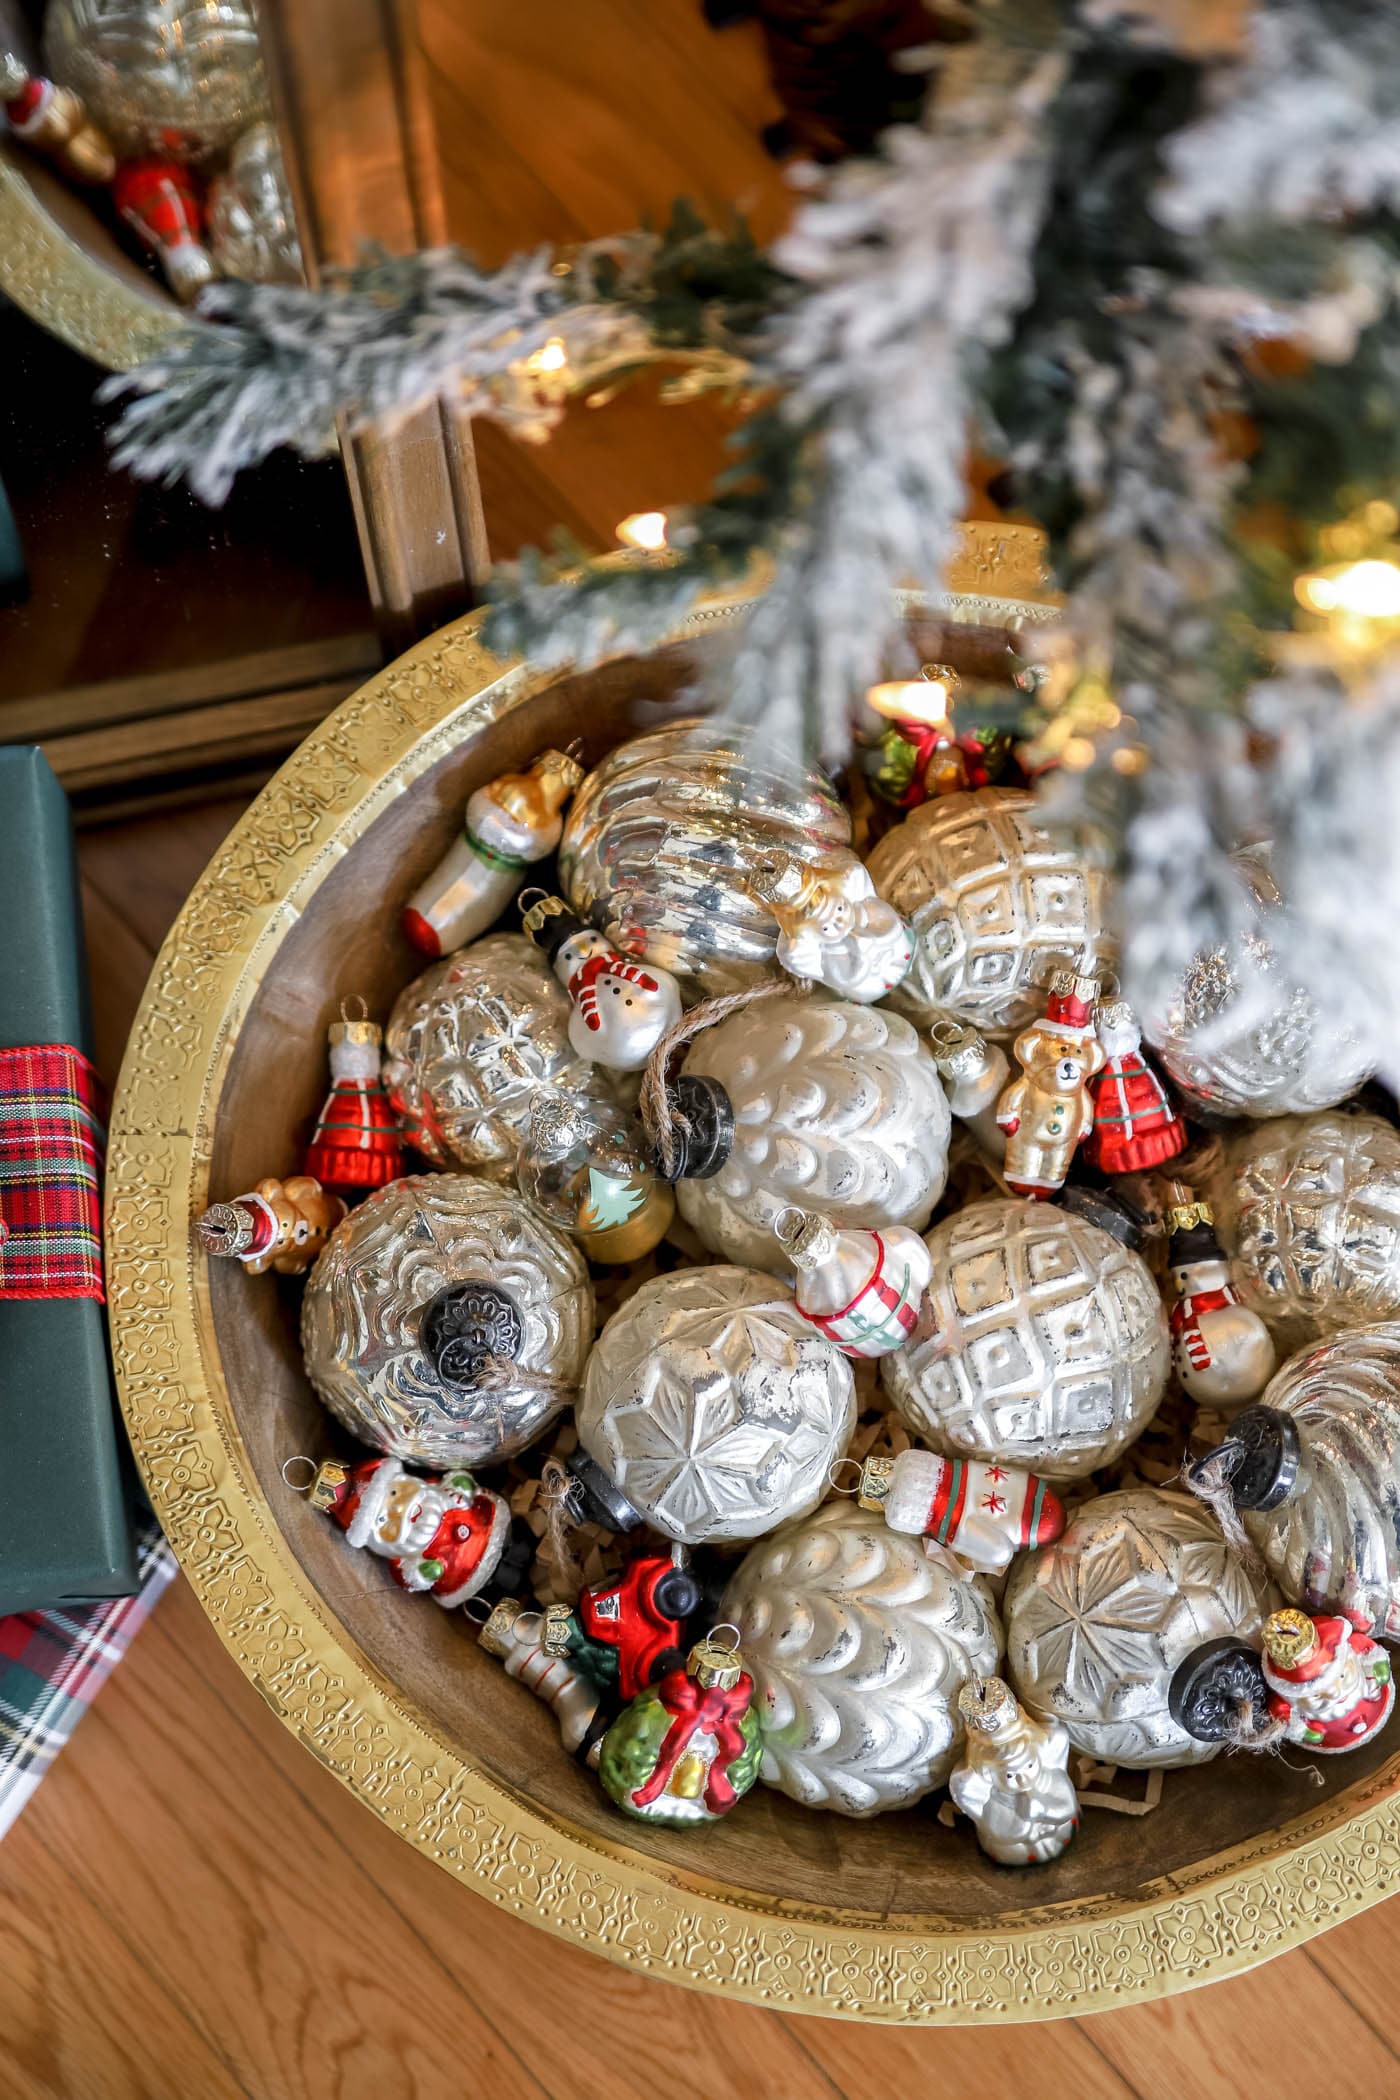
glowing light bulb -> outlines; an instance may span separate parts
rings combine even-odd
[[[616,536],[623,545],[645,552],[659,552],[667,547],[667,517],[661,510],[629,515],[616,527]]]
[[[562,338],[552,337],[524,361],[526,370],[533,375],[542,375],[561,371],[567,363],[567,350]]]
[[[876,713],[888,719],[932,726],[948,722],[956,674],[943,666],[926,666],[919,680],[884,682],[869,688],[866,695],[867,703]]]
[[[1326,615],[1339,614],[1353,619],[1400,620],[1400,565],[1372,557],[1299,577],[1294,592],[1306,609]]]

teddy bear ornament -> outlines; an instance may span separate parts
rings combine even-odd
[[[1063,1185],[1076,1148],[1094,1127],[1094,1107],[1087,1084],[1105,1063],[1105,1052],[1094,1032],[1094,1007],[1099,989],[1098,980],[1060,969],[1051,979],[1046,1015],[1016,1036],[1012,1052],[1021,1070],[997,1101],[997,1122],[1007,1139],[1004,1171],[1008,1186],[1018,1195],[1043,1201]]]

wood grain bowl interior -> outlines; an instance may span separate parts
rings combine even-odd
[[[314,1399],[300,1366],[296,1282],[252,1278],[227,1263],[210,1278],[213,1323],[233,1414],[270,1512],[333,1626],[398,1700],[535,1814],[614,1850],[622,1846],[664,1878],[724,1885],[765,1911],[936,1929],[938,1919],[1008,1925],[1042,1906],[1065,1906],[1066,1921],[1116,1907],[1165,1877],[1195,1878],[1211,1856],[1280,1828],[1343,1792],[1375,1796],[1385,1747],[1322,1763],[1325,1791],[1285,1761],[1221,1757],[1204,1769],[1167,1775],[1161,1806],[1142,1819],[1089,1811],[1072,1850],[1054,1866],[1018,1874],[990,1867],[967,1831],[948,1832],[935,1823],[931,1807],[861,1822],[807,1811],[762,1786],[725,1823],[694,1837],[622,1820],[591,1778],[561,1753],[552,1718],[479,1650],[466,1620],[396,1592],[381,1562],[347,1550],[338,1531],[282,1483],[281,1468],[289,1454],[344,1452],[349,1447]],[[674,652],[645,668],[625,664],[561,682],[526,699],[411,784],[341,859],[271,957],[232,1047],[214,1128],[210,1189],[228,1195],[296,1157],[324,1088],[320,1047],[342,996],[358,990],[381,1016],[418,965],[395,929],[396,907],[447,847],[469,791],[543,748],[581,734],[591,761],[656,712],[636,698],[642,683],[652,702],[681,685],[686,659]],[[962,647],[986,654],[986,638],[969,637]]]

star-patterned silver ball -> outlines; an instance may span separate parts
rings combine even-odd
[[[1082,1507],[1059,1539],[1015,1566],[1004,1599],[1008,1671],[1019,1699],[1037,1717],[1062,1721],[1076,1749],[1136,1769],[1197,1765],[1219,1754],[1221,1743],[1197,1741],[1173,1716],[1168,1705],[1171,1681],[1179,1666],[1201,1646],[1227,1636],[1258,1644],[1263,1619],[1279,1600],[1269,1583],[1254,1578],[1226,1544],[1209,1512],[1188,1496],[1139,1487],[1097,1498]]]
[[[881,1359],[881,1378],[895,1408],[914,1433],[944,1455],[1007,1462],[1056,1480],[1077,1479],[1119,1455],[1145,1427],[1163,1396],[1170,1360],[1169,1332],[1159,1293],[1144,1262],[1104,1229],[1051,1205],[992,1197],[956,1212],[926,1236],[934,1274],[908,1345]]]
[[[564,1409],[582,1372],[593,1330],[593,1294],[585,1263],[574,1245],[519,1196],[472,1176],[436,1174],[406,1177],[373,1193],[338,1225],[311,1272],[302,1304],[302,1342],[308,1377],[323,1402],[359,1440],[409,1463],[473,1469],[503,1462],[533,1442]],[[489,1355],[510,1369],[488,1381],[479,1376]]]
[[[678,1271],[645,1283],[609,1320],[590,1355],[576,1414],[580,1443],[650,1526],[681,1544],[751,1539],[816,1506],[827,1489],[829,1468],[844,1452],[855,1422],[854,1379],[846,1356],[813,1328],[773,1278],[734,1266]]]
[[[385,1033],[384,1083],[408,1138],[425,1156],[439,1166],[458,1164],[503,1181],[511,1179],[538,1093],[555,1093],[616,1108],[617,1098],[605,1069],[578,1055],[568,1039],[573,1007],[542,954],[522,935],[496,933],[451,954],[414,979],[395,1003]]]

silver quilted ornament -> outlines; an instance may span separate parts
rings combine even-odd
[[[222,274],[248,282],[297,284],[303,281],[303,265],[292,200],[278,138],[271,123],[256,123],[235,144],[227,169],[211,184],[208,203],[209,245]]]
[[[809,1519],[786,1527],[750,1550],[724,1594],[720,1613],[738,1627],[746,1665],[752,1675],[764,1739],[763,1780],[807,1806],[862,1817],[909,1806],[948,1778],[965,1738],[956,1698],[966,1681],[995,1672],[1001,1651],[1000,1626],[986,1587],[935,1545],[891,1530],[880,1518],[847,1505],[828,1504]]]
[[[75,90],[122,158],[151,153],[198,163],[226,148],[252,124],[269,115],[268,94],[251,0],[80,0],[49,0],[43,29],[47,67],[56,81]]]
[[[1101,1227],[1049,1205],[991,1197],[945,1218],[927,1237],[934,1274],[909,1344],[881,1360],[881,1378],[898,1413],[918,1437],[945,1455],[1004,1461],[1060,1481],[1081,1477],[1120,1454],[1151,1420],[1164,1391],[1170,1358],[1168,1326],[1158,1291],[1143,1260]]]
[[[574,909],[614,935],[626,952],[692,978],[707,996],[731,991],[773,967],[780,927],[772,914],[746,887],[747,872],[774,851],[819,865],[850,853],[850,817],[824,776],[812,769],[779,769],[763,759],[750,736],[736,727],[695,719],[620,743],[586,778],[569,811],[559,851],[560,880]]]
[[[843,1352],[822,1337],[772,1278],[737,1267],[686,1269],[648,1281],[609,1319],[590,1355],[576,1414],[579,1442],[649,1525],[680,1544],[751,1539],[816,1506],[827,1490],[829,1468],[844,1452],[855,1422],[854,1378]]]
[[[1309,991],[1282,976],[1267,936],[1269,914],[1282,904],[1263,848],[1237,854],[1235,863],[1254,897],[1259,916],[1254,928],[1241,936],[1237,946],[1205,950],[1194,959],[1177,992],[1161,1013],[1145,1015],[1144,1031],[1189,1106],[1213,1116],[1265,1118],[1332,1107],[1347,1097],[1370,1075],[1371,1066],[1353,1032],[1321,1011]],[[1245,1026],[1231,1024],[1231,1009],[1247,995]]]
[[[1044,1014],[1046,988],[1055,969],[1070,966],[1093,975],[1115,955],[1105,924],[1107,882],[1101,867],[1087,847],[1057,845],[1037,822],[1035,796],[1016,788],[986,788],[936,797],[917,808],[877,843],[867,862],[879,894],[911,921],[917,938],[914,963],[890,1002],[923,1025],[939,1014],[954,1014],[993,1038],[1004,1038]]]
[[[445,958],[414,979],[395,1003],[385,1033],[384,1083],[407,1135],[418,1150],[437,1165],[461,1164],[503,1181],[511,1179],[537,1092],[552,1092],[616,1107],[616,1096],[604,1069],[578,1056],[568,1038],[571,1003],[540,952],[522,935],[496,933]]]
[[[486,1467],[502,1462],[532,1443],[564,1409],[582,1372],[593,1331],[593,1295],[585,1263],[572,1244],[519,1197],[474,1177],[453,1174],[411,1176],[378,1189],[342,1221],[311,1271],[302,1305],[302,1342],[308,1377],[321,1400],[359,1440],[405,1461],[432,1466]],[[488,1383],[478,1375],[487,1352],[519,1370],[518,1385],[504,1372]]]
[[[945,1185],[951,1114],[933,1057],[908,1021],[880,1010],[821,997],[778,996],[739,1011],[695,1039],[683,1071],[719,1083],[729,1103],[735,1129],[728,1155],[717,1174],[677,1183],[678,1208],[708,1249],[726,1259],[787,1274],[786,1259],[773,1234],[773,1219],[788,1204],[815,1210],[856,1228],[926,1225]]]
[[[1008,1672],[1019,1699],[1037,1717],[1062,1721],[1075,1748],[1133,1769],[1201,1764],[1218,1754],[1222,1744],[1197,1740],[1171,1714],[1168,1695],[1174,1674],[1202,1645],[1229,1636],[1258,1645],[1264,1616],[1278,1601],[1269,1585],[1249,1575],[1203,1507],[1188,1496],[1137,1487],[1097,1498],[1082,1507],[1057,1542],[1021,1560],[1013,1570],[1004,1598]]]
[[[1225,1166],[1211,1185],[1226,1244],[1233,1250],[1235,1279],[1243,1301],[1296,1344],[1400,1314],[1400,1132],[1372,1114],[1324,1113],[1270,1120],[1227,1147]]]

